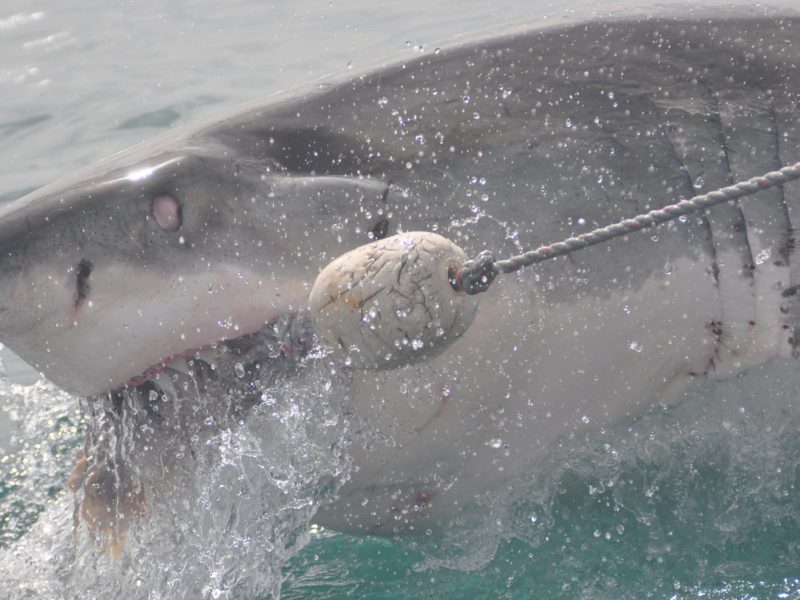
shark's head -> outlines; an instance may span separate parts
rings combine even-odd
[[[257,331],[279,315],[304,308],[309,288],[319,270],[339,254],[370,239],[370,230],[385,234],[386,184],[358,178],[289,174],[274,163],[237,157],[226,146],[174,144],[123,153],[76,177],[49,186],[0,209],[0,340],[65,390],[82,395],[98,394],[120,387],[158,365],[211,344]]]

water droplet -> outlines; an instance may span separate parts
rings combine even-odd
[[[771,249],[767,248],[756,254],[755,261],[758,266],[768,261],[771,256]]]
[[[590,419],[587,415],[583,415],[581,418],[581,422],[585,424],[589,424],[590,423]]]
[[[415,339],[411,340],[411,345],[412,349],[416,350],[420,350],[424,345],[424,341],[415,338]]]
[[[636,341],[632,341],[630,342],[629,343],[629,349],[635,352],[640,353],[642,352],[643,348],[641,344]]]
[[[485,444],[492,448],[497,449],[501,448],[503,445],[503,441],[498,438],[494,438],[496,439],[491,439]]]
[[[567,118],[565,122],[565,126],[568,128],[572,128],[573,127],[573,123],[570,118]]]
[[[243,378],[245,374],[245,369],[242,363],[240,362],[236,362],[234,366],[234,370],[235,374],[238,378]]]

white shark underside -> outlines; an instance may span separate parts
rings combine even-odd
[[[216,342],[256,331],[279,316],[302,309],[313,278],[331,259],[371,239],[399,231],[431,230],[450,238],[472,255],[486,248],[503,257],[800,160],[800,16],[787,10],[735,9],[723,16],[688,12],[637,19],[617,17],[518,29],[487,39],[472,40],[353,77],[329,80],[222,120],[178,132],[120,154],[67,181],[57,183],[0,210],[0,340],[71,393],[95,396],[139,379],[150,367]],[[355,414],[392,443],[352,447],[355,470],[337,502],[320,510],[319,521],[341,529],[391,533],[410,530],[446,517],[484,490],[508,480],[559,439],[633,415],[656,403],[673,403],[694,378],[725,377],[770,359],[792,359],[798,341],[795,293],[800,282],[794,235],[800,212],[800,188],[788,185],[643,234],[629,237],[501,279],[483,298],[473,326],[448,351],[422,366],[381,373],[353,372]],[[177,200],[181,209],[164,217],[153,209],[164,196]]]

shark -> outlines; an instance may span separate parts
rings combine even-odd
[[[320,80],[220,117],[179,129],[118,154],[0,208],[0,341],[65,391],[95,401],[105,413],[156,423],[173,397],[243,379],[251,382],[264,373],[296,374],[314,348],[314,331],[304,316],[310,287],[324,266],[353,248],[403,232],[435,231],[474,256],[486,249],[505,257],[800,161],[800,13],[790,6],[718,8],[702,5],[543,21],[461,40],[402,60]],[[351,446],[354,469],[334,500],[318,508],[317,521],[338,530],[391,535],[415,531],[452,517],[485,491],[507,484],[553,444],[681,399],[693,382],[727,378],[772,360],[795,370],[800,346],[800,263],[795,234],[800,218],[800,187],[789,184],[504,277],[483,294],[472,325],[443,352],[417,364],[388,370],[346,369],[354,414],[393,443]],[[101,531],[117,528],[120,497],[128,517],[144,515],[159,483],[138,473],[135,464],[153,459],[190,417],[178,413],[158,437],[141,438],[122,456],[108,444],[108,430],[90,432],[70,483],[80,499],[76,514]],[[260,402],[256,385],[247,402]]]

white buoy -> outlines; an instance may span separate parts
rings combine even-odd
[[[425,360],[441,352],[466,331],[472,322],[478,305],[477,298],[458,290],[452,281],[456,272],[468,258],[463,250],[442,236],[428,232],[412,232],[397,235],[359,247],[337,258],[318,275],[309,297],[309,307],[319,337],[337,353],[344,356],[345,363],[360,369],[391,369]]]

